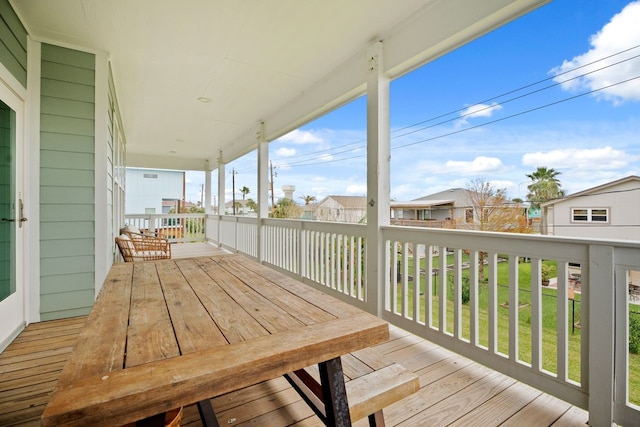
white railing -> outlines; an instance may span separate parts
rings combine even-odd
[[[192,242],[205,240],[205,214],[127,214],[125,217],[126,225],[131,225],[145,232],[169,239],[170,242]]]
[[[218,244],[258,259],[262,262],[375,314],[377,306],[384,306],[381,316],[391,323],[582,408],[590,409],[590,425],[609,425],[612,420],[621,425],[632,425],[640,419],[640,408],[629,401],[629,271],[640,271],[640,244],[515,234],[384,226],[381,231],[385,245],[384,279],[366,278],[365,225],[266,219],[259,226],[256,219],[220,217]],[[542,285],[549,267],[554,272],[549,286]],[[371,301],[368,295],[380,295],[384,302]],[[371,286],[379,286],[374,293]]]

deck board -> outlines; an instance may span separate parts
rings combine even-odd
[[[387,426],[444,425],[481,425],[485,426],[514,425],[567,427],[587,425],[588,413],[435,345],[396,327],[390,327],[390,340],[372,348],[356,352],[354,356],[370,365],[387,364],[397,362],[420,376],[421,390],[384,410]],[[0,356],[0,426],[40,426],[39,419],[58,379],[86,317],[30,324]],[[212,399],[220,424],[237,426],[254,425],[313,427],[323,425],[282,377]],[[206,256],[214,246],[203,244],[175,244],[174,257]],[[202,426],[196,406],[185,407],[181,426],[196,427]],[[366,420],[360,420],[355,426],[367,426]]]

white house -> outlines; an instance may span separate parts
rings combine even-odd
[[[172,170],[164,170],[140,168],[134,168],[126,167],[126,180],[127,190],[125,198],[125,210],[126,214],[151,214],[168,213],[173,206],[177,208],[184,199],[184,194],[185,172]]]
[[[366,220],[366,208],[367,204],[366,197],[362,196],[343,196],[331,195],[326,197],[317,204],[315,212],[315,219],[321,221],[329,221],[355,223],[361,223]]]
[[[575,237],[617,239],[640,241],[640,177],[632,175],[602,185],[587,189],[560,199],[547,202],[541,205],[546,224],[545,230],[547,234],[560,236]]]

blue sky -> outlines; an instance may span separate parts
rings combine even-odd
[[[526,198],[527,174],[542,166],[557,169],[562,186],[568,194],[633,174],[640,175],[640,1],[598,0],[554,0],[549,4],[391,83],[391,198],[397,200],[409,200],[454,187],[466,187],[472,180],[482,179],[507,190],[509,197]],[[328,195],[366,195],[365,121],[366,101],[363,97],[271,143],[269,153],[277,174],[274,184],[276,198],[282,197],[282,185],[296,185],[296,202],[302,203],[301,195],[313,195],[319,200]],[[228,170],[237,169],[236,188],[247,186],[251,191],[247,197],[256,197],[255,152],[227,165]],[[188,198],[198,200],[202,175],[189,173]],[[227,183],[229,201],[231,197],[231,179]]]

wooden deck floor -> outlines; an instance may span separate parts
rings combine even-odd
[[[398,328],[392,326],[390,340],[371,349],[412,370],[420,376],[421,388],[417,393],[384,410],[388,426],[586,426],[588,413],[435,345]],[[0,426],[38,426],[40,417],[66,360],[85,321],[84,317],[30,324],[0,356]],[[323,425],[283,378],[280,378],[213,399],[212,403],[221,426],[318,426]],[[196,245],[177,245],[173,251],[174,257],[205,255],[215,247]],[[185,408],[181,426],[202,426],[195,406]],[[355,425],[367,425],[365,419]]]

